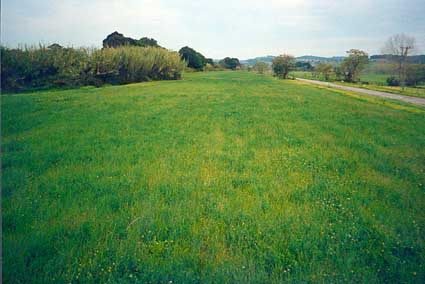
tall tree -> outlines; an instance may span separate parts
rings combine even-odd
[[[205,57],[193,49],[187,46],[185,46],[179,50],[179,53],[182,59],[183,59],[187,62],[188,66],[189,67],[198,70],[202,70],[206,62],[204,62]]]
[[[368,63],[368,54],[365,52],[361,50],[356,49],[352,49],[348,51],[347,50],[348,55],[349,56],[345,58],[341,64],[341,70],[344,76],[346,81],[351,82],[356,82],[358,79],[360,73]]]
[[[282,79],[283,79],[287,78],[289,71],[291,71],[295,66],[295,62],[294,64],[295,59],[293,55],[284,54],[278,56],[273,59],[272,64],[272,68],[276,76],[277,76]]]
[[[391,57],[397,64],[397,71],[401,85],[404,86],[406,82],[406,70],[407,60],[408,56],[414,52],[415,48],[415,38],[404,34],[397,34],[390,37],[384,45],[382,49],[382,54],[392,55]]]

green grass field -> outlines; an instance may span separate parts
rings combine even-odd
[[[242,72],[187,73],[183,80],[2,96],[2,139],[3,277],[5,283],[274,283],[425,283],[425,109],[377,99],[362,99],[341,91],[323,89],[289,80],[282,81],[271,77]]]
[[[335,75],[330,76],[329,81],[339,84],[373,90],[386,92],[405,95],[408,96],[420,97],[425,98],[425,86],[410,87],[400,88],[402,87],[388,86],[386,84],[386,78],[390,75],[371,73],[363,73],[360,77],[360,83],[351,83],[336,81]],[[295,77],[317,80],[326,81],[322,75],[316,76],[311,72],[307,71],[292,71],[290,74]],[[361,82],[368,82],[368,84],[364,84]]]
[[[375,73],[371,72],[363,72],[360,76],[360,81],[364,82],[368,82],[369,84],[378,85],[383,85],[381,86],[387,85],[387,78],[391,76],[391,75]]]

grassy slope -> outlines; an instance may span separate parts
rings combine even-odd
[[[400,87],[386,86],[386,78],[388,75],[369,73],[365,73],[360,76],[360,80],[363,82],[367,82],[370,84],[353,83],[349,83],[336,81],[335,76],[331,77],[329,81],[342,85],[346,85],[373,90],[382,91],[392,93],[425,98],[425,86],[411,87],[406,87],[403,89]],[[317,80],[325,81],[324,77],[322,76],[317,77],[313,76],[312,72],[304,71],[294,71],[290,74],[296,77]]]
[[[425,187],[425,114],[412,112],[417,108],[398,109],[398,105],[370,102],[291,81],[279,81],[270,77],[240,72],[212,72],[186,75],[185,80],[136,84],[125,86],[6,96],[2,97],[3,145],[3,275],[6,283],[171,283],[227,283],[332,282],[381,283],[385,282],[424,283]]]

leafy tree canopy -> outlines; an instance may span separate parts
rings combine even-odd
[[[272,64],[272,68],[276,76],[277,76],[282,79],[283,79],[287,78],[289,71],[290,71],[294,68],[295,64],[294,62],[295,58],[292,55],[284,54],[274,58]]]
[[[369,58],[367,53],[361,50],[354,49],[350,49],[352,50],[347,51],[348,57],[344,59],[344,60],[341,64],[341,69],[346,81],[351,82],[356,82],[360,73],[364,68],[367,65]]]
[[[308,71],[313,69],[313,68],[310,62],[301,61],[297,61],[295,64],[295,67],[301,70]]]
[[[234,70],[238,68],[240,68],[241,65],[238,58],[233,58],[227,57],[225,58],[218,63],[224,68]]]
[[[188,66],[188,67],[193,68],[197,70],[202,70],[207,64],[214,65],[214,63],[212,59],[206,58],[203,55],[192,48],[185,46],[179,50],[179,53],[182,58],[183,59],[187,62]]]
[[[160,47],[155,39],[151,38],[144,37],[138,40],[128,37],[126,37],[122,34],[116,31],[105,37],[107,38],[103,40],[103,47],[106,48],[114,48],[122,46],[137,46],[146,47],[150,46],[155,47]]]
[[[322,74],[325,80],[329,80],[329,77],[330,75],[333,71],[333,67],[332,65],[328,63],[320,62],[315,67],[316,72]]]
[[[122,34],[116,31],[105,37],[107,38],[103,40],[103,47],[106,48],[113,48],[121,46],[130,45],[136,45],[136,41],[134,39],[127,37],[126,37]]]
[[[155,39],[146,37],[144,37],[137,41],[137,45],[140,46],[145,47],[149,46],[156,47],[160,47]]]

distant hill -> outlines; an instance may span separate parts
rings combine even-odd
[[[339,56],[325,57],[309,55],[304,56],[296,57],[296,61],[315,63],[321,62],[334,63],[338,63],[344,60],[345,56]],[[269,56],[258,57],[244,60],[240,60],[241,64],[253,65],[257,62],[263,62],[271,64],[273,59],[276,56],[268,55]],[[419,64],[425,64],[425,55],[416,55],[412,56],[409,56],[409,62]],[[388,61],[394,57],[390,55],[372,55],[369,60],[376,61]]]
[[[296,57],[297,62],[298,61],[313,62],[339,62],[343,60],[344,60],[345,57],[341,56],[325,57],[315,56],[309,55],[304,56]]]
[[[340,56],[328,57],[322,57],[309,55],[305,55],[305,56],[296,57],[297,62],[298,61],[315,63],[318,62],[339,62],[341,61],[345,58]],[[253,59],[240,60],[241,64],[252,65],[253,65],[257,62],[263,62],[271,64],[274,57],[276,56],[269,55],[268,56],[252,58]]]
[[[253,59],[241,60],[240,59],[240,63],[243,64],[249,65],[253,65],[257,62],[263,62],[271,64],[273,59],[275,56],[268,55],[268,56],[252,58]]]
[[[296,61],[315,63],[323,62],[332,63],[338,63],[344,60],[345,56],[339,56],[325,57],[309,55],[304,56],[296,57]],[[253,65],[257,62],[264,62],[270,64],[275,56],[269,55],[268,56],[258,57],[244,60],[240,60],[241,64]],[[421,64],[425,64],[425,55],[415,55],[413,56],[409,56],[408,59],[410,63]],[[390,61],[394,57],[390,55],[371,55],[370,58],[371,61]]]

